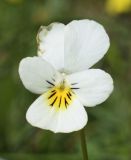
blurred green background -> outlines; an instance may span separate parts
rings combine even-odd
[[[47,25],[55,21],[62,22],[66,24],[74,19],[93,19],[104,25],[108,33],[111,40],[111,46],[106,56],[95,66],[103,69],[110,73],[114,80],[115,89],[112,95],[107,101],[95,108],[87,108],[89,119],[86,129],[86,133],[88,145],[89,160],[131,160],[131,11],[131,0],[83,0],[1,0],[0,3],[0,157],[9,160],[62,160],[82,160],[79,136],[79,133],[63,134],[54,134],[50,132],[31,127],[25,120],[25,114],[29,106],[37,97],[36,95],[32,94],[24,88],[19,78],[18,71],[18,67],[20,60],[24,57],[36,55],[37,50],[36,35],[38,30],[41,25]]]

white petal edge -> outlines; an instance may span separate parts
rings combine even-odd
[[[92,20],[84,19],[86,20],[75,20],[71,22],[65,27],[64,40],[64,58],[65,70],[67,73],[71,73],[84,70],[89,68],[95,64],[97,62],[104,56],[108,49],[110,45],[109,37],[108,36],[103,26],[100,24]]]
[[[76,90],[74,90],[74,91],[78,97],[78,98],[83,105],[88,107],[92,107],[97,105],[103,102],[109,97],[113,90],[113,81],[110,75],[104,71],[99,69],[90,69],[88,70],[72,74],[68,76],[67,75],[67,79],[71,85],[71,83],[77,83],[77,85],[72,87],[80,88]]]
[[[87,116],[87,114],[82,104],[76,99],[74,101],[65,111],[61,110],[56,110],[55,107],[47,106],[47,104],[45,104],[44,97],[42,94],[29,108],[26,114],[26,118],[29,123],[33,126],[43,129],[49,130],[55,133],[68,133],[82,129],[86,124],[88,119]]]
[[[41,26],[37,36],[38,44],[38,55],[39,55],[49,62],[58,70],[62,70],[64,67],[64,31],[65,25],[61,23],[52,23],[48,26]]]
[[[39,57],[29,57],[22,59],[19,66],[19,74],[25,88],[34,93],[39,94],[43,93],[48,90],[47,89],[51,85],[46,82],[49,81],[53,83],[52,80],[53,82],[52,78],[55,79],[59,79],[60,75],[50,64],[41,58]]]

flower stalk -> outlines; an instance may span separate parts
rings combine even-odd
[[[85,129],[84,127],[81,131],[80,129],[80,133],[81,145],[83,156],[83,160],[89,160],[88,157],[87,147],[86,142]]]

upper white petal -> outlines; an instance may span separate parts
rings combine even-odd
[[[92,20],[86,20],[75,20],[71,22],[65,26],[64,24],[60,23],[53,23],[50,25],[46,27],[46,26],[41,27],[37,37],[39,45],[38,48],[38,54],[53,65],[57,70],[63,71],[63,69],[68,73],[72,73],[77,71],[81,71],[89,68],[97,62],[104,56],[108,49],[110,44],[108,35],[102,25]]]
[[[72,72],[81,71],[89,68],[101,59],[107,51],[110,45],[109,38],[102,25],[92,20],[86,20],[88,19],[84,20],[75,20],[70,23],[65,27],[64,42],[64,62],[65,66],[64,66],[67,72]]]
[[[50,84],[46,82],[49,81],[53,83],[53,79],[59,79],[60,75],[50,64],[41,58],[39,57],[29,57],[22,59],[19,66],[19,74],[22,81],[25,87],[26,88],[31,91],[31,92],[40,94],[46,91],[50,85]]]
[[[38,47],[38,54],[44,58],[46,60],[52,64],[55,68],[59,70],[63,69],[64,65],[64,29],[65,25],[61,23],[53,23],[48,26],[41,26],[41,27],[38,33],[37,37],[39,46]]]
[[[75,87],[80,89],[74,89],[74,91],[77,95],[79,99],[84,106],[89,106],[87,107],[95,106],[105,101],[109,96],[113,90],[113,81],[110,75],[104,71],[103,71],[99,69],[90,69],[85,71],[72,74],[67,77],[67,78],[71,85],[73,83],[78,83],[72,87],[76,88]]]
[[[74,101],[66,110],[56,110],[56,108],[54,107],[48,106],[45,102],[44,97],[42,94],[29,108],[27,112],[26,117],[27,121],[33,126],[35,126],[42,129],[46,129],[52,131],[56,133],[60,132],[61,133],[67,133],[79,130],[85,126],[87,122],[87,115],[85,110],[82,104],[76,99]]]

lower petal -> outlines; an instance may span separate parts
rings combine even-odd
[[[54,132],[57,133],[67,133],[79,130],[83,128],[86,124],[88,119],[87,116],[87,114],[82,104],[75,98],[71,104],[65,109],[64,110],[60,108],[59,109],[53,106],[48,105],[46,102],[45,95],[43,94],[31,105],[27,112],[26,117],[27,121],[33,126],[43,129],[49,130]]]

